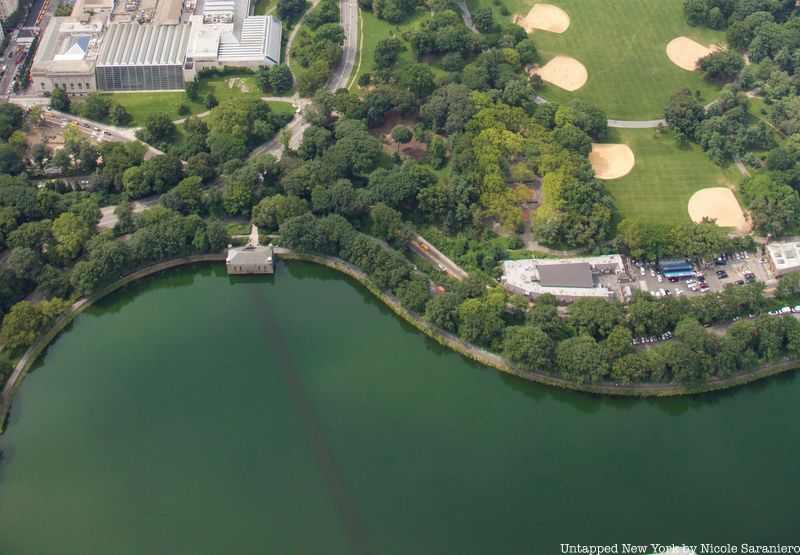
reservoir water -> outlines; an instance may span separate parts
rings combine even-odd
[[[438,346],[395,316],[360,286],[331,270],[303,263],[280,264],[275,278],[228,278],[221,264],[183,268],[156,275],[109,296],[83,314],[50,347],[18,392],[6,434],[0,437],[0,554],[144,553],[561,553],[559,544],[670,543],[798,543],[800,513],[800,379],[796,373],[710,396],[668,399],[613,399],[577,394],[505,377]]]

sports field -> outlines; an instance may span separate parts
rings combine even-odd
[[[661,116],[671,94],[682,86],[700,90],[705,101],[715,97],[717,87],[703,80],[700,74],[679,68],[669,60],[666,54],[666,45],[676,37],[685,36],[705,45],[724,42],[724,33],[707,29],[690,27],[686,22],[682,10],[683,0],[547,0],[567,12],[570,18],[569,28],[561,34],[538,30],[531,34],[541,54],[541,64],[558,55],[569,56],[580,61],[588,71],[588,80],[584,86],[571,93],[548,84],[540,94],[547,99],[563,102],[577,97],[603,108],[612,119],[653,119]],[[531,0],[501,0],[512,15],[504,18],[499,13],[499,7],[489,0],[469,0],[470,9],[483,5],[494,8],[496,20],[511,20],[514,14],[527,15],[535,2]]]
[[[688,210],[688,201],[695,192],[704,188],[736,185],[741,180],[741,175],[732,164],[727,168],[721,168],[707,158],[697,145],[679,146],[668,131],[655,138],[653,129],[611,129],[609,135],[608,142],[626,144],[634,151],[635,165],[632,171],[622,178],[606,181],[606,187],[613,196],[621,219],[628,218],[650,222],[677,223],[690,221]]]

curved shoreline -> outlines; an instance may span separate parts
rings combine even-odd
[[[474,361],[503,373],[542,384],[585,393],[633,397],[662,397],[695,394],[722,390],[742,385],[771,376],[800,368],[800,361],[787,360],[724,378],[715,378],[705,382],[694,384],[664,383],[643,383],[631,385],[617,385],[610,383],[582,384],[546,373],[525,371],[511,366],[500,356],[465,342],[454,335],[430,324],[421,317],[404,308],[396,297],[379,289],[359,268],[343,260],[332,257],[294,252],[281,248],[275,248],[282,259],[315,263],[335,270],[357,281],[401,318],[438,343]],[[81,313],[103,297],[137,280],[168,269],[196,263],[225,261],[225,252],[176,258],[154,264],[136,271],[102,288],[88,297],[80,299],[26,350],[18,362],[3,390],[0,405],[0,435],[3,431],[15,394],[27,373],[42,353],[59,334]]]

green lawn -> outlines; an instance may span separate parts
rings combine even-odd
[[[547,99],[562,102],[578,98],[603,108],[612,119],[650,119],[661,117],[671,94],[682,86],[701,90],[704,100],[708,101],[716,95],[717,87],[707,82],[696,72],[689,72],[678,67],[669,60],[665,51],[667,43],[674,38],[684,35],[703,44],[722,43],[725,33],[702,28],[689,26],[684,19],[681,0],[553,0],[551,3],[565,10],[571,18],[570,27],[562,34],[536,31],[531,35],[540,51],[542,64],[556,55],[566,55],[578,59],[588,70],[588,82],[573,94],[548,84],[540,94]],[[499,8],[488,0],[469,0],[471,9],[483,4],[494,8],[496,20],[510,20],[514,14],[527,15],[535,0],[501,0],[512,15],[504,18],[499,13]]]
[[[133,118],[131,125],[136,126],[141,125],[148,114],[160,112],[166,113],[173,119],[179,119],[185,117],[178,114],[179,105],[184,104],[189,107],[192,115],[207,111],[205,104],[205,98],[210,91],[221,101],[238,96],[258,97],[266,95],[257,86],[252,75],[243,76],[219,77],[208,79],[202,79],[200,89],[200,100],[194,103],[189,101],[184,92],[107,93],[114,101],[125,106]],[[270,105],[277,111],[291,112],[294,108],[287,102],[271,102]],[[231,87],[228,82],[233,83]]]
[[[430,11],[423,9],[418,9],[412,17],[399,24],[390,23],[376,17],[372,12],[360,10],[360,16],[363,20],[363,43],[361,51],[355,60],[358,67],[358,57],[361,56],[361,64],[352,82],[351,87],[357,86],[358,77],[364,73],[369,73],[375,70],[374,63],[374,51],[377,44],[384,39],[394,37],[398,38],[403,42],[405,49],[399,56],[398,65],[414,61],[414,56],[410,44],[402,39],[401,34],[416,28],[430,19]],[[446,73],[436,68],[432,67],[435,73]]]
[[[277,4],[277,0],[256,0],[254,8],[253,15],[267,15],[274,11]]]
[[[655,139],[653,129],[612,129],[609,134],[608,143],[624,143],[630,146],[636,159],[634,169],[626,176],[605,182],[608,190],[613,196],[621,219],[628,218],[650,222],[677,223],[689,221],[687,206],[691,195],[701,188],[736,185],[741,180],[741,175],[732,164],[727,168],[721,168],[707,158],[697,145],[679,146],[669,133],[665,132]]]

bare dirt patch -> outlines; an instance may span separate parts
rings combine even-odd
[[[413,130],[416,123],[416,121],[409,119],[403,119],[401,115],[395,112],[391,112],[381,126],[374,128],[369,131],[372,136],[380,140],[384,149],[388,154],[393,155],[398,152],[397,147],[397,143],[392,139],[391,134],[392,129],[397,125],[405,125]],[[412,158],[416,161],[420,161],[427,152],[427,145],[418,140],[415,136],[409,143],[400,145],[399,152],[401,156],[407,156]]]
[[[633,168],[635,164],[635,159],[634,154],[628,145],[624,144],[597,144],[593,143],[591,152],[588,157],[597,177],[601,179],[608,180],[620,178],[628,174]]]
[[[667,43],[666,52],[670,60],[681,68],[689,71],[693,71],[697,69],[699,59],[721,48],[715,44],[707,47],[695,41],[684,36],[680,36]]]
[[[741,208],[731,189],[727,187],[714,187],[699,190],[691,197],[688,203],[688,211],[692,221],[699,222],[704,218],[716,219],[717,224],[722,227],[731,227],[742,233],[750,232],[751,225],[745,217]]]
[[[570,92],[572,92],[582,87],[586,82],[588,78],[588,72],[581,62],[573,58],[566,56],[558,55],[553,58],[544,65],[540,67],[535,65],[528,68],[528,74],[539,74],[543,80]]]
[[[557,33],[562,33],[567,30],[570,24],[570,19],[567,13],[559,7],[550,4],[536,3],[525,17],[516,15],[513,22],[523,27],[529,33],[537,29]]]
[[[231,78],[226,81],[229,88],[232,89],[237,88],[243,93],[250,93],[250,88],[244,80],[240,78]]]

